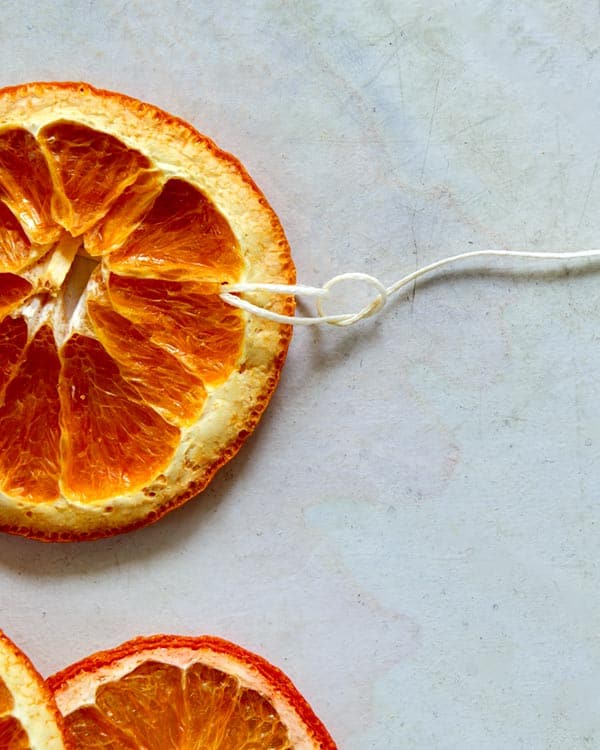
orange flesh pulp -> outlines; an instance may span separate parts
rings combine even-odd
[[[146,170],[140,173],[134,183],[128,186],[112,205],[109,211],[92,227],[84,234],[84,244],[86,252],[92,256],[102,255],[116,249],[122,245],[132,230],[137,227],[153,204],[162,189],[160,173]]]
[[[86,503],[126,494],[143,488],[168,466],[181,439],[181,429],[200,418],[209,389],[227,378],[239,359],[244,339],[244,315],[219,299],[220,283],[240,280],[244,265],[235,238],[225,218],[198,188],[180,179],[166,180],[144,155],[109,135],[76,123],[61,121],[45,125],[35,137],[22,127],[0,130],[0,489],[9,496],[40,503],[63,497]],[[69,327],[69,321],[83,294],[85,307],[76,328]],[[74,271],[88,263],[92,272],[77,283]]]
[[[13,318],[7,317],[0,324],[0,350],[3,354],[2,361],[2,368],[0,371],[0,403],[4,402],[4,392],[6,387],[15,375],[16,369],[23,353],[27,342],[27,327],[23,318]]]
[[[136,228],[122,246],[111,255],[110,268],[118,274],[141,276],[156,275],[163,279],[182,280],[200,278],[205,281],[233,281],[241,270],[241,260],[237,251],[235,239],[228,224],[206,197],[182,180],[172,179],[167,184],[140,226]]]
[[[30,745],[28,736],[23,727],[18,719],[12,716],[0,717],[0,747],[4,750],[30,750]]]
[[[32,285],[26,280],[14,274],[8,273],[0,273],[0,319],[16,308],[25,300],[32,290]]]
[[[96,300],[90,300],[88,308],[97,336],[110,356],[116,361],[123,376],[136,387],[145,402],[152,405],[170,421],[175,424],[184,425],[193,423],[201,413],[207,396],[202,380],[187,369],[175,356],[155,345],[138,330],[135,325],[115,311],[107,304],[102,304]],[[152,378],[148,378],[148,372],[152,372]]]
[[[81,707],[66,717],[67,733],[76,748],[95,750],[138,750],[143,747],[147,750],[291,750],[291,745],[287,730],[268,701],[255,690],[243,687],[236,678],[218,669],[201,664],[195,664],[185,669],[154,661],[148,661],[120,679],[103,684],[97,689],[94,704]]]
[[[0,199],[4,202],[19,221],[30,241],[39,244],[56,242],[63,231],[55,221],[51,212],[53,189],[48,165],[33,135],[23,128],[12,128],[0,132]]]
[[[225,379],[233,367],[239,355],[240,342],[243,335],[243,318],[217,295],[203,294],[202,289],[189,282],[175,282],[150,279],[136,279],[110,275],[108,295],[114,308],[134,322],[143,333],[156,344],[174,353],[188,368],[196,373],[207,383],[218,383]]]
[[[38,142],[42,145],[51,173],[54,186],[52,197],[52,214],[57,222],[75,236],[80,235],[104,217],[110,207],[127,187],[134,182],[142,170],[149,168],[150,162],[139,153],[129,149],[114,137],[75,123],[60,122],[45,126],[38,135]]]
[[[18,719],[10,714],[14,707],[14,701],[11,693],[2,679],[0,677],[0,747],[3,750],[29,750],[30,746],[27,734]]]
[[[57,388],[59,375],[59,361],[52,333],[48,326],[42,326],[27,348],[24,358],[5,391],[4,403],[0,409],[0,473],[2,490],[7,494],[35,501],[55,500],[59,495],[58,485],[59,467],[59,408]]]
[[[12,695],[10,691],[2,679],[0,677],[0,715],[4,715],[12,710],[14,706],[14,700]]]
[[[66,343],[62,352],[63,363],[59,388],[61,406],[63,477],[63,486],[69,497],[102,499],[119,493],[126,489],[137,489],[145,484],[148,477],[158,474],[167,464],[177,444],[179,430],[165,421],[141,400],[138,391],[122,377],[116,364],[98,341],[75,333]]]
[[[34,248],[29,241],[23,229],[6,205],[0,202],[0,271],[4,272],[11,271],[18,271],[30,264],[33,259],[44,254],[46,246],[42,245]]]

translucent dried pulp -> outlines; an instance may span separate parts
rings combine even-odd
[[[111,651],[100,652],[77,663],[49,679],[58,707],[65,718],[66,738],[75,749],[106,750],[114,748],[121,750],[279,750],[336,750],[335,743],[321,722],[288,678],[264,659],[227,641],[209,636],[191,637],[161,635],[132,640]]]
[[[152,521],[201,490],[221,465],[231,458],[255,426],[276,385],[289,343],[290,328],[254,318],[226,304],[219,296],[223,284],[235,282],[294,282],[294,269],[288,245],[276,216],[241,165],[188,125],[145,103],[77,83],[38,83],[0,90],[0,529],[50,541],[93,538],[123,531]],[[251,299],[278,312],[292,313],[294,300],[255,293]]]

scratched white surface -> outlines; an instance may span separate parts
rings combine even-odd
[[[599,265],[540,266],[533,276],[504,261],[491,274],[475,263],[425,284],[355,330],[297,331],[280,387],[257,433],[203,495],[155,526],[127,536],[79,546],[47,546],[7,536],[0,541],[0,624],[47,674],[90,652],[143,632],[218,633],[261,653],[289,672],[344,750],[417,748],[427,750],[600,748],[600,410]],[[345,269],[372,272],[389,283],[402,273],[447,254],[475,248],[570,250],[600,245],[600,9],[596,0],[468,3],[413,1],[196,3],[150,0],[42,3],[10,0],[1,4],[0,81],[79,78],[150,101],[189,120],[242,160],[279,213],[293,247],[300,280],[314,285]]]

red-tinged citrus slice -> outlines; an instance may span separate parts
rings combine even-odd
[[[292,683],[281,671],[260,657],[222,639],[206,636],[198,637],[164,636],[133,639],[114,650],[96,653],[55,675],[47,680],[66,723],[65,736],[77,750],[234,750],[336,750],[336,745],[324,726]]]
[[[28,658],[0,630],[0,750],[63,750],[71,746],[63,742],[62,728],[63,722],[51,692]]]
[[[290,327],[261,320],[228,305],[219,295],[227,283],[292,283],[295,275],[288,244],[275,214],[241,165],[184,122],[140,101],[77,83],[36,83],[0,90],[0,474],[0,529],[48,541],[90,539],[124,531],[154,521],[204,488],[219,467],[232,457],[254,428],[277,383],[290,339]],[[293,312],[293,299],[254,292],[251,300],[283,314]]]

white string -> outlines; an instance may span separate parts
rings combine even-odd
[[[594,250],[570,252],[538,252],[495,250],[477,250],[449,256],[422,267],[406,275],[388,287],[371,274],[356,272],[343,273],[332,278],[321,287],[298,285],[259,283],[224,284],[221,298],[229,304],[265,319],[280,323],[298,325],[315,325],[325,323],[340,326],[350,326],[379,312],[386,304],[391,296],[407,285],[428,274],[446,265],[476,257],[493,256],[527,259],[566,261],[600,257],[600,250]],[[364,281],[375,293],[374,298],[357,312],[328,315],[323,312],[323,302],[333,287],[344,281]],[[316,298],[316,307],[317,315],[307,317],[279,314],[240,298],[239,293],[261,291],[290,296],[311,296]]]

